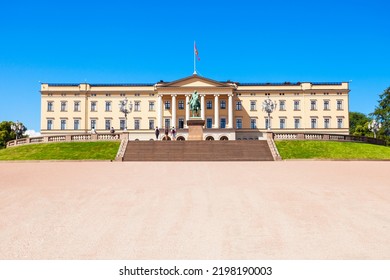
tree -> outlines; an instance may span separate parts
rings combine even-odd
[[[15,123],[11,121],[4,121],[0,123],[0,149],[5,148],[8,141],[10,141],[16,139],[16,137],[15,130],[14,132],[11,128],[12,125],[15,125]],[[20,123],[23,129],[21,130],[22,137],[26,130],[26,127],[21,123]]]
[[[349,115],[349,127],[350,127],[349,131],[351,135],[357,135],[362,136],[367,134],[361,134],[364,133],[364,128],[369,121],[370,123],[370,118],[364,114],[359,112],[350,112]],[[359,128],[357,132],[357,130],[358,126]],[[367,132],[369,132],[368,130],[367,128]]]
[[[367,122],[363,125],[358,124],[355,129],[355,130],[352,134],[352,135],[357,136],[364,136],[373,137],[373,133],[368,129],[368,126],[369,122]]]
[[[382,126],[378,133],[378,135],[388,139],[390,138],[390,87],[388,87],[379,97],[378,103],[379,103],[375,110],[371,115],[378,121],[380,122]]]

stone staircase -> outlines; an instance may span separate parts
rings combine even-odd
[[[267,141],[256,140],[252,141],[128,141],[126,149],[123,157],[123,161],[272,161],[274,160],[269,147]]]

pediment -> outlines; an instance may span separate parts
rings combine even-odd
[[[231,84],[229,83],[220,82],[216,81],[196,75],[193,75],[188,77],[171,82],[162,84],[159,84],[158,87],[198,87],[196,88],[203,87],[231,87]]]

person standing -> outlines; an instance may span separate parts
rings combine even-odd
[[[169,140],[168,139],[169,130],[168,127],[165,127],[165,132],[164,130],[165,136],[165,140]]]
[[[171,131],[172,139],[173,140],[177,139],[176,138],[176,132],[175,127],[172,127]]]
[[[156,127],[155,132],[156,139],[157,141],[160,133],[160,132],[158,128],[159,127]]]

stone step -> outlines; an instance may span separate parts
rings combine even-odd
[[[266,141],[257,140],[253,141],[129,141],[127,145],[123,160],[126,161],[272,161],[273,157]]]

